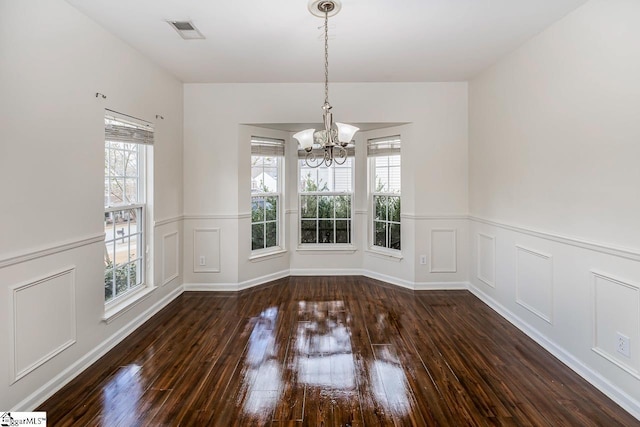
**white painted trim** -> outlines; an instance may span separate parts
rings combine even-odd
[[[554,301],[555,285],[553,263],[553,255],[547,254],[524,247],[520,245],[515,245],[516,249],[516,275],[515,279],[516,303],[548,323],[553,325]],[[520,273],[520,251],[528,253],[532,255],[549,261],[549,265],[551,281],[551,314],[548,316],[525,302],[520,297],[520,285],[519,281]]]
[[[619,247],[603,243],[589,241],[582,239],[555,234],[550,232],[542,231],[524,227],[506,224],[491,220],[473,216],[469,216],[469,220],[525,234],[544,239],[598,252],[616,256],[636,261],[640,261],[640,249]]]
[[[124,295],[121,301],[117,301],[113,304],[107,303],[105,306],[105,310],[102,319],[107,324],[118,318],[136,305],[149,297],[151,293],[158,288],[155,286],[141,286],[130,294]]]
[[[467,220],[469,219],[468,215],[452,214],[445,214],[423,215],[419,215],[412,213],[402,213],[400,217],[404,219],[417,220]]]
[[[12,255],[0,260],[0,268],[4,268],[13,265],[52,255],[88,245],[104,242],[105,234],[103,232],[95,235],[74,240],[67,241],[49,246],[36,249],[16,255]]]
[[[593,321],[592,330],[592,351],[631,375],[635,378],[640,380],[640,372],[632,366],[624,363],[617,359],[603,348],[598,346],[599,339],[597,331],[598,319],[598,304],[597,289],[596,287],[598,278],[605,280],[636,292],[638,295],[635,299],[638,304],[640,301],[640,286],[629,281],[614,277],[609,274],[591,270],[592,282],[591,290],[592,304],[592,317]]]
[[[290,269],[290,276],[340,276],[342,275],[347,276],[360,275],[364,275],[364,271],[362,269],[356,268],[339,269],[331,268],[317,268],[313,269]]]
[[[11,341],[11,350],[9,353],[11,370],[11,379],[10,384],[13,384],[47,362],[77,342],[76,311],[75,286],[75,266],[71,266],[20,284],[10,287],[12,294],[11,317],[10,315],[12,337]],[[70,330],[72,337],[22,370],[18,370],[17,344],[16,339],[18,334],[17,327],[17,313],[16,300],[18,292],[62,276],[71,274],[71,299],[70,303],[71,311],[71,319]]]
[[[262,276],[254,279],[250,279],[242,282],[238,284],[238,290],[242,290],[247,289],[266,283],[283,278],[288,277],[290,272],[289,270],[282,270],[282,271]]]
[[[414,282],[386,275],[368,270],[365,270],[361,272],[363,276],[377,280],[383,281],[406,289],[413,290],[415,285]]]
[[[592,369],[588,366],[558,345],[548,339],[541,333],[474,285],[470,284],[468,290],[504,318],[548,351],[555,357],[611,399],[636,418],[640,420],[640,401],[636,400],[596,371]]]
[[[364,251],[365,255],[372,256],[389,261],[399,262],[403,260],[403,257],[401,251],[393,250],[385,248],[380,248],[373,246]]]
[[[415,284],[415,288],[414,290],[418,291],[441,290],[468,290],[470,285],[469,282],[419,282]]]
[[[430,273],[457,273],[457,267],[458,263],[457,256],[457,229],[447,228],[432,228],[430,231],[430,267]],[[434,232],[453,232],[453,255],[454,268],[449,270],[450,269],[434,269],[433,266],[434,261],[433,260],[434,247],[433,246],[433,236]]]
[[[202,291],[207,292],[235,292],[239,290],[237,283],[184,283],[183,286],[185,292]]]
[[[367,215],[368,213],[368,211],[366,210],[356,210],[353,212],[357,215]]]
[[[32,411],[59,390],[94,363],[123,340],[136,329],[183,293],[183,288],[180,286],[139,315],[134,319],[71,365],[57,375],[37,390],[28,396],[12,408],[11,411]]]
[[[156,220],[154,223],[154,228],[160,227],[166,225],[176,222],[181,222],[184,218],[181,214],[180,216],[172,217],[160,220]]]
[[[213,228],[194,228],[193,231],[193,273],[219,273],[221,270],[221,227],[215,227]],[[196,246],[197,239],[196,236],[198,232],[214,232],[218,233],[218,268],[199,268],[203,266],[198,265],[196,253],[197,253]]]
[[[250,262],[259,262],[269,260],[275,258],[284,256],[288,251],[284,248],[277,247],[277,249],[258,253],[254,253],[248,258]],[[274,248],[269,248],[272,249]]]
[[[355,246],[350,244],[304,244],[297,246],[296,251],[303,255],[309,254],[313,255],[314,254],[341,253],[354,253],[359,249]]]
[[[183,217],[184,220],[237,220],[243,218],[250,218],[250,213],[242,213],[238,214],[185,214]]]
[[[162,242],[162,281],[161,286],[164,286],[179,277],[180,273],[180,265],[179,258],[180,252],[179,250],[180,246],[180,242],[178,230],[170,233],[163,235]],[[176,242],[176,273],[173,275],[167,278],[164,277],[164,263],[166,258],[165,255],[166,239],[172,235],[177,235]]]
[[[478,237],[476,243],[476,275],[477,279],[489,286],[495,289],[496,285],[496,266],[497,262],[496,257],[496,237],[479,232],[477,234]],[[480,276],[480,237],[484,237],[492,241],[493,251],[493,282],[486,278]]]

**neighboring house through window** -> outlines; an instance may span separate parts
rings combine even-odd
[[[369,140],[367,144],[367,153],[369,160],[370,189],[372,218],[371,231],[371,246],[376,247],[395,250],[401,250],[401,172],[400,136],[394,136]]]
[[[104,293],[105,303],[118,299],[144,283],[146,232],[145,228],[146,202],[146,182],[145,178],[146,164],[146,149],[153,144],[154,133],[150,124],[122,117],[108,111],[105,116],[104,206],[105,256],[105,270]]]
[[[251,142],[251,243],[252,251],[257,251],[282,247],[281,240],[282,195],[284,152],[284,140],[256,137],[252,137]]]

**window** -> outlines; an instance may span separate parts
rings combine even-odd
[[[401,250],[401,171],[400,136],[368,140],[368,150],[370,178],[371,178],[370,187],[372,210],[372,246],[396,250]]]
[[[251,241],[252,252],[272,248],[281,248],[280,242],[282,190],[282,172],[284,157],[284,140],[252,137],[251,144]]]
[[[146,212],[145,181],[145,147],[153,143],[153,130],[150,126],[121,118],[107,113],[105,117],[104,221],[105,239],[105,302],[109,302],[144,284],[145,258],[145,216]]]
[[[352,240],[352,205],[354,149],[351,145],[347,150],[348,156],[343,165],[334,164],[329,167],[323,166],[312,168],[307,166],[304,159],[305,151],[299,151],[299,190],[300,222],[300,244],[350,244]]]

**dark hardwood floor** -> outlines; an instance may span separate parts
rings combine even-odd
[[[467,291],[410,292],[363,277],[291,277],[235,294],[186,292],[37,409],[47,411],[49,426],[228,425],[317,426],[436,426],[514,425],[521,426],[636,426],[640,423]]]

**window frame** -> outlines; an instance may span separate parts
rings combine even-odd
[[[394,167],[398,167],[401,175],[402,169],[401,142],[400,135],[377,138],[367,140],[368,187],[368,201],[369,213],[368,230],[369,240],[368,245],[370,251],[379,253],[395,257],[402,257],[402,181],[400,181],[400,191],[376,191],[377,185],[376,181],[377,173],[376,159],[383,157],[389,158],[397,155],[399,159],[399,165]],[[400,204],[400,212],[398,221],[394,221],[389,218],[389,197],[398,197]],[[376,197],[386,197],[386,219],[382,220],[376,220]],[[391,225],[399,225],[400,233],[399,249],[390,247],[391,229]],[[385,224],[385,246],[380,246],[376,244],[376,223],[381,223]],[[392,141],[389,148],[381,150],[384,154],[371,154],[371,147],[372,143],[383,143],[386,141]],[[393,166],[389,165],[388,170]],[[388,177],[392,174],[387,173]]]
[[[137,153],[136,165],[137,173],[136,203],[128,203],[125,199],[120,203],[112,203],[105,197],[103,210],[105,231],[105,254],[108,254],[107,244],[112,243],[114,247],[113,260],[111,269],[113,292],[117,292],[115,278],[118,269],[124,266],[136,265],[136,285],[127,284],[127,289],[119,294],[112,294],[110,299],[106,301],[106,280],[104,300],[105,313],[103,319],[108,322],[134,303],[148,294],[156,287],[152,284],[151,259],[151,246],[149,242],[153,239],[150,235],[151,211],[149,204],[149,193],[151,186],[150,166],[148,162],[152,161],[153,129],[151,123],[112,111],[106,109],[104,117],[105,136],[103,141],[106,157],[109,150],[113,150],[112,143],[135,144]],[[143,142],[127,141],[120,141],[116,139],[110,139],[107,133],[107,120],[114,120],[121,123],[150,131],[150,139]],[[127,217],[125,223],[128,233],[117,234],[116,221],[112,222],[112,235],[107,237],[107,216],[113,217],[114,212],[123,212],[131,210],[138,211],[136,218],[136,231],[131,233],[131,224]],[[119,239],[128,239],[127,262],[119,264],[116,263],[115,245]],[[119,177],[109,173],[108,159],[105,159],[105,169],[104,178],[105,182],[104,193],[108,196],[107,186],[113,176]],[[136,236],[136,258],[131,258],[132,239]],[[105,280],[109,270],[105,264],[104,272]],[[127,282],[131,278],[128,273]]]
[[[255,259],[286,251],[284,228],[284,206],[285,196],[284,192],[285,186],[285,174],[286,156],[285,143],[284,139],[253,136],[251,137],[250,172],[251,178],[253,174],[253,161],[254,157],[275,157],[277,160],[277,192],[253,192],[253,178],[250,179],[250,193],[249,197],[250,201],[250,239],[249,243],[250,247],[250,259]],[[277,201],[276,220],[266,220],[266,210],[262,221],[253,223],[253,200],[258,197],[266,199],[269,197],[276,197]],[[266,246],[266,224],[269,222],[275,222],[276,226],[276,245],[257,249],[253,249],[253,225],[261,223],[265,225],[263,229],[263,242]],[[274,142],[282,145],[282,154],[268,154],[268,148],[266,153],[254,153],[254,143],[262,142]]]
[[[297,161],[297,176],[298,210],[299,214],[297,223],[298,239],[297,237],[298,250],[327,250],[331,251],[350,250],[354,250],[355,206],[355,198],[356,158],[353,146],[348,148],[349,155],[348,158],[351,164],[349,168],[350,172],[351,191],[319,191],[303,192],[301,188],[302,175],[301,175],[304,165],[304,157],[300,151]],[[303,218],[302,213],[302,198],[306,196],[312,196],[317,197],[326,196],[334,198],[342,196],[349,196],[349,217],[336,217],[335,201],[333,204],[333,217],[329,218],[319,218],[318,213],[318,208],[316,207],[316,217]],[[316,242],[312,243],[302,243],[302,221],[309,221],[316,220]],[[333,243],[321,243],[319,237],[320,230],[319,221],[322,220],[333,221]],[[349,242],[336,243],[337,237],[336,221],[344,220],[349,222],[348,231],[348,238]],[[313,168],[314,170],[322,168],[329,169],[335,183],[335,171],[336,165],[334,164],[328,167],[323,165],[317,168]],[[341,165],[337,165],[338,168],[342,167],[347,169]]]

